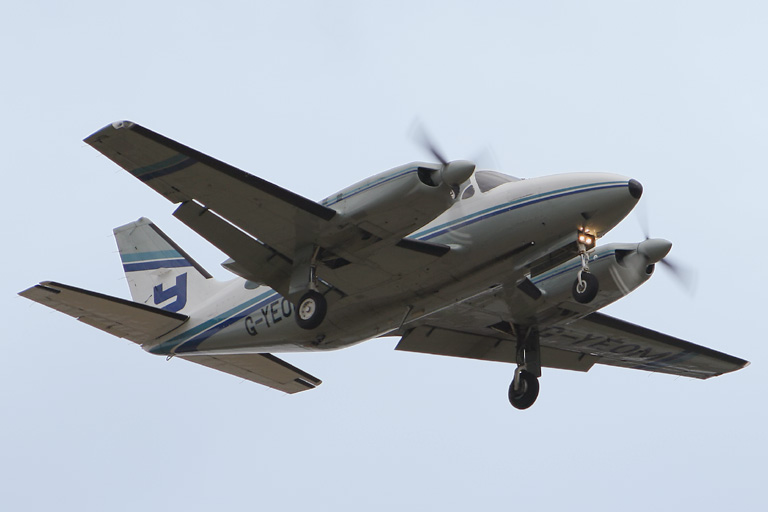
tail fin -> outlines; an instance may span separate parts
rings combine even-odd
[[[132,297],[135,302],[146,304],[173,312],[189,311],[210,295],[213,287],[219,284],[206,271],[164,233],[148,219],[142,218],[134,222],[115,228],[114,233]]]

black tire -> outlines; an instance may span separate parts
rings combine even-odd
[[[574,283],[572,289],[573,299],[582,304],[586,304],[592,301],[596,296],[599,290],[599,283],[597,278],[589,272],[582,272],[582,279],[586,284],[586,288],[582,291],[579,290],[579,279],[577,278]]]
[[[315,291],[309,291],[298,301],[295,314],[296,322],[301,328],[309,330],[317,328],[323,321],[327,312],[327,302],[323,295]]]
[[[537,378],[530,372],[523,370],[520,374],[520,388],[517,390],[514,389],[514,380],[510,385],[508,395],[509,400],[512,406],[520,410],[528,409],[537,399],[539,392],[539,383]]]

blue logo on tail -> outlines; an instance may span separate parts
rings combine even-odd
[[[155,286],[153,290],[153,299],[156,306],[174,297],[177,299],[161,309],[172,312],[177,312],[185,307],[187,300],[187,273],[182,273],[176,277],[176,284],[168,289],[164,289],[162,284]]]

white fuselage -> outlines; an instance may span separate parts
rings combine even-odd
[[[446,245],[452,250],[418,271],[390,279],[366,292],[331,300],[327,318],[319,328],[309,331],[299,328],[294,319],[294,309],[290,302],[268,287],[255,285],[240,278],[230,281],[191,313],[189,321],[144,349],[157,354],[196,352],[282,352],[337,349],[398,330],[403,324],[477,294],[490,287],[516,283],[529,273],[532,263],[573,242],[581,228],[601,237],[624,218],[638,201],[628,190],[628,178],[616,174],[574,173],[508,182],[482,193],[473,178],[470,183],[476,193],[466,199],[458,199],[441,215],[409,236],[413,239]]]

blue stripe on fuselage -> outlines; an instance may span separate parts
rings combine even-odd
[[[168,354],[175,346],[179,348],[193,342],[184,352],[193,351],[203,341],[224,328],[239,320],[244,318],[257,309],[265,305],[278,296],[277,292],[272,291],[249,300],[242,304],[167,341],[149,350],[153,354]],[[579,193],[611,188],[627,187],[627,182],[608,182],[579,188],[573,187],[516,200],[481,214],[476,213],[449,223],[444,224],[433,229],[437,230],[425,236],[415,236],[420,240],[425,240],[433,238],[458,227],[462,227],[502,213],[551,199]],[[393,178],[415,171],[416,167],[390,178]],[[358,193],[368,188],[367,186],[353,193]],[[548,279],[555,276],[547,276],[543,280]],[[370,185],[371,187],[380,184],[378,183]]]
[[[255,297],[207,321],[200,324],[149,350],[152,354],[168,354],[176,347],[175,353],[184,346],[183,352],[193,352],[201,342],[233,323],[247,316],[254,311],[273,301],[279,294],[272,289]]]
[[[426,231],[422,235],[417,234],[413,237],[424,241],[429,240],[453,230],[465,227],[472,224],[516,209],[535,204],[552,199],[581,193],[613,188],[627,187],[629,185],[625,182],[609,182],[603,184],[580,186],[590,188],[580,188],[573,190],[575,187],[549,192],[528,198],[518,199],[506,204],[494,207],[484,211],[488,213],[479,212],[469,216],[436,227]]]

